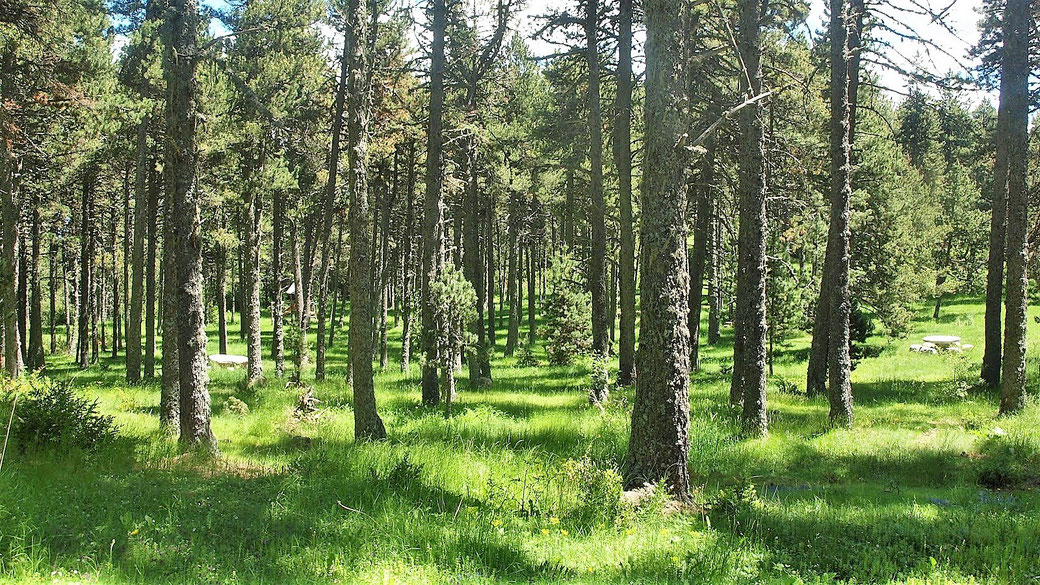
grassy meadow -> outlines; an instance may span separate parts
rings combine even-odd
[[[1032,403],[1022,415],[998,420],[996,393],[976,387],[983,318],[981,301],[963,298],[948,302],[938,323],[923,306],[909,340],[870,339],[881,355],[862,360],[853,374],[857,418],[853,430],[829,430],[826,399],[803,396],[807,336],[777,347],[769,388],[770,434],[767,439],[742,439],[728,396],[729,339],[704,349],[703,370],[691,380],[690,467],[697,489],[694,506],[678,511],[658,498],[635,509],[621,498],[618,472],[625,456],[633,389],[617,389],[605,411],[587,405],[587,366],[548,367],[540,345],[533,352],[542,365],[523,367],[501,355],[502,327],[491,389],[469,390],[461,373],[459,400],[450,410],[419,405],[418,363],[406,374],[398,369],[400,328],[391,331],[391,367],[376,378],[377,399],[390,438],[377,444],[354,444],[351,390],[345,382],[344,330],[330,354],[329,381],[315,386],[321,409],[302,418],[293,411],[301,390],[271,377],[259,388],[244,390],[241,371],[211,370],[213,425],[221,453],[215,461],[184,456],[157,428],[159,381],[127,387],[121,356],[80,371],[66,356],[49,356],[48,376],[69,381],[120,425],[119,439],[97,452],[57,453],[10,448],[0,474],[0,581],[7,583],[317,584],[322,583],[979,583],[1039,583],[1040,570],[1040,405]],[[907,346],[928,333],[952,333],[977,346],[963,355],[911,354]],[[1034,332],[1029,346],[1031,386],[1035,396],[1040,339]],[[230,352],[245,353],[236,325],[231,326]],[[231,395],[248,405],[248,414],[228,404]],[[6,423],[11,401],[4,397],[2,415]]]

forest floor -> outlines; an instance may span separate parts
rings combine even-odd
[[[829,430],[826,399],[802,395],[808,339],[799,337],[778,348],[769,385],[770,435],[766,440],[741,438],[728,398],[729,340],[705,350],[702,373],[693,376],[691,391],[690,466],[696,488],[695,505],[680,513],[664,513],[659,501],[634,510],[619,502],[618,471],[626,452],[632,389],[618,390],[604,412],[586,404],[587,367],[518,366],[514,358],[496,358],[492,389],[468,390],[462,377],[458,402],[450,409],[420,407],[417,363],[408,376],[399,373],[399,328],[391,332],[391,368],[377,377],[377,399],[390,438],[382,443],[354,444],[350,389],[345,383],[344,334],[330,354],[329,382],[316,385],[321,410],[301,420],[293,412],[300,390],[277,380],[244,392],[241,371],[212,371],[213,428],[222,454],[215,460],[185,459],[157,429],[158,382],[127,387],[121,356],[81,372],[66,357],[51,357],[50,376],[69,379],[119,424],[119,439],[99,452],[66,454],[10,451],[0,475],[0,581],[16,583],[491,583],[507,581],[600,583],[763,582],[1037,583],[1040,576],[1040,406],[1033,402],[1021,416],[997,419],[997,394],[974,386],[981,354],[982,304],[972,298],[948,301],[938,323],[923,308],[909,340],[870,339],[881,354],[863,360],[853,374],[857,418],[854,430]],[[911,354],[907,347],[927,333],[957,334],[977,347],[961,356]],[[1032,391],[1035,396],[1040,335],[1030,341]],[[227,406],[231,395],[249,405],[245,415]],[[245,353],[234,325],[230,351]],[[545,364],[540,346],[533,355]]]

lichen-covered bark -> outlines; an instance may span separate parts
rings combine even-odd
[[[637,361],[637,381],[625,475],[626,487],[637,487],[648,481],[667,480],[671,493],[682,499],[689,498],[688,450],[689,446],[689,332],[687,326],[689,280],[687,265],[686,195],[684,181],[685,157],[681,136],[685,133],[681,112],[685,110],[682,65],[683,37],[678,4],[669,0],[646,0],[644,4],[647,32],[646,52],[645,163],[641,198],[642,220],[640,255],[642,316]]]
[[[1027,180],[1029,153],[1029,70],[1028,57],[1030,22],[1030,0],[1007,0],[1004,12],[1003,30],[1004,50],[1001,67],[1001,108],[1006,110],[1005,134],[998,134],[997,142],[1007,142],[1007,201],[1005,322],[1001,379],[1001,393],[1000,414],[1006,414],[1020,411],[1025,404],[1026,370],[1026,332],[1028,299],[1027,248],[1028,213],[1029,197]]]
[[[631,135],[632,101],[632,42],[633,0],[620,0],[618,41],[619,59],[617,69],[617,89],[615,111],[613,153],[618,176],[618,197],[620,224],[619,276],[618,293],[620,308],[618,336],[619,367],[617,383],[625,387],[635,383],[635,329],[636,317],[635,242],[632,200],[632,166]]]
[[[164,77],[166,84],[166,141],[164,174],[167,197],[171,199],[173,240],[169,243],[174,249],[174,280],[166,284],[174,289],[176,312],[164,314],[164,319],[176,319],[178,332],[177,338],[180,403],[180,442],[184,447],[216,450],[216,441],[210,426],[210,399],[208,388],[206,341],[202,292],[202,244],[200,234],[199,194],[196,183],[196,157],[197,93],[195,73],[198,57],[197,34],[198,8],[196,0],[170,0],[164,17],[163,34],[165,42]]]
[[[347,137],[349,156],[348,182],[351,196],[350,217],[350,277],[351,309],[349,333],[349,345],[353,376],[355,431],[356,440],[384,439],[387,432],[377,411],[374,389],[372,359],[372,307],[369,292],[372,281],[372,260],[369,256],[372,222],[369,206],[366,164],[371,101],[368,74],[371,63],[366,41],[369,33],[366,3],[361,0],[350,0],[347,9],[347,33],[344,41],[349,48],[350,62],[347,87],[350,105]]]
[[[162,336],[162,360],[160,406],[160,429],[165,433],[171,435],[179,435],[180,423],[180,394],[178,320],[174,317],[178,309],[175,282],[177,277],[175,268],[176,254],[174,246],[172,197],[165,197],[163,204],[163,226],[162,275],[165,284],[162,288],[162,312],[165,317],[161,320]]]
[[[243,315],[247,334],[247,364],[246,379],[248,384],[253,384],[262,378],[261,320],[260,299],[260,248],[262,200],[256,182],[255,175],[260,175],[263,165],[263,157],[261,153],[256,160],[249,160],[245,180],[245,240],[244,259],[245,265],[244,280],[246,308]]]
[[[742,424],[748,433],[765,435],[767,431],[766,396],[766,199],[767,191],[764,172],[764,131],[760,105],[756,103],[743,109],[738,115],[738,126],[742,142],[738,164],[739,219],[734,356],[734,371],[731,396],[739,395],[743,403]],[[760,95],[762,88],[761,0],[740,0],[737,33],[737,45],[746,71],[741,76],[741,95],[746,100]]]
[[[145,265],[145,341],[143,361],[145,378],[152,379],[155,375],[155,362],[156,340],[155,330],[156,322],[156,292],[157,288],[156,275],[156,268],[158,233],[158,219],[159,213],[149,213]],[[148,210],[158,210],[159,204],[160,179],[153,159],[150,164],[148,195]],[[169,241],[164,233],[164,241]],[[165,212],[163,217],[169,217]],[[164,220],[164,230],[166,229]]]

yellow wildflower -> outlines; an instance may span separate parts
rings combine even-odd
[[[541,532],[543,535],[547,535],[551,532],[547,529],[542,528]]]
[[[555,517],[550,517],[549,520],[550,524],[556,525],[560,523],[560,522],[559,518]]]
[[[566,530],[564,529],[560,529],[562,530],[560,531],[563,536],[568,536],[569,534],[570,533]]]

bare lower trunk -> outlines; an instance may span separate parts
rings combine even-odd
[[[444,266],[442,194],[444,82],[445,70],[445,44],[447,9],[445,0],[432,0],[432,23],[433,37],[431,50],[430,97],[425,199],[424,206],[424,243],[422,267],[422,345],[425,357],[422,375],[422,398],[424,404],[434,405],[440,402],[440,395],[437,366],[440,361],[438,356],[436,327],[430,289],[431,284],[439,278]]]
[[[743,143],[741,148],[738,176],[739,203],[738,274],[736,291],[737,305],[735,317],[734,370],[731,396],[740,395],[743,405],[742,424],[748,433],[762,435],[767,433],[766,386],[766,186],[764,178],[764,131],[760,104],[745,107],[738,115],[738,124]],[[737,35],[737,44],[748,75],[741,79],[741,89],[745,100],[758,96],[762,88],[761,0],[741,0]]]
[[[365,2],[361,0],[349,0],[345,44],[349,48],[350,62],[347,90],[350,100],[348,131],[349,166],[348,175],[351,196],[350,219],[351,252],[350,257],[350,288],[352,304],[348,336],[353,376],[355,440],[384,439],[387,432],[377,411],[374,389],[371,346],[373,339],[371,328],[372,307],[367,293],[372,281],[372,262],[368,256],[371,234],[371,217],[369,209],[366,167],[370,109],[370,91],[368,74],[372,56],[367,47],[368,34],[375,34],[376,15],[372,15],[370,26]]]
[[[206,339],[202,293],[202,244],[200,234],[199,194],[195,183],[196,161],[196,85],[197,25],[198,17],[196,0],[170,0],[165,17],[166,57],[163,70],[166,86],[166,153],[164,170],[167,197],[171,198],[173,248],[176,252],[173,264],[175,279],[165,286],[174,289],[176,313],[166,313],[164,320],[176,320],[178,332],[178,366],[180,398],[180,443],[189,448],[200,447],[216,451],[216,441],[210,426],[210,398],[208,390]]]
[[[599,22],[599,0],[586,0],[585,29],[585,54],[588,70],[588,121],[590,152],[590,211],[591,243],[589,269],[589,284],[591,295],[592,323],[592,355],[597,364],[598,374],[592,377],[589,397],[590,403],[599,404],[609,398],[609,377],[605,374],[610,370],[605,366],[609,357],[608,318],[606,302],[606,205],[603,187],[602,122],[601,118],[598,28]],[[529,278],[534,264],[529,261]]]
[[[0,212],[2,216],[3,256],[0,265],[0,303],[2,303],[3,317],[4,366],[8,375],[13,378],[22,375],[23,364],[20,353],[20,343],[17,321],[18,306],[17,297],[18,267],[17,263],[18,253],[17,247],[20,212],[15,193],[14,180],[14,158],[10,150],[10,138],[4,127],[0,136]],[[13,93],[14,53],[9,51],[4,55],[0,70],[0,96],[6,99]]]
[[[273,217],[272,256],[271,261],[273,294],[272,305],[272,358],[275,363],[275,374],[280,378],[284,376],[284,343],[282,279],[283,271],[282,263],[284,230],[284,193],[276,191],[273,197]]]
[[[160,178],[153,161],[150,177],[149,193],[147,205],[149,209],[147,247],[145,267],[145,343],[143,360],[145,377],[151,379],[155,377],[156,325],[157,285],[156,262],[157,256],[159,193],[161,185]],[[164,213],[164,231],[166,228],[166,218],[170,217]],[[164,244],[169,241],[165,232],[163,236]],[[164,311],[166,315],[175,314],[168,311]],[[172,308],[164,303],[163,307]],[[167,284],[173,279],[166,279]]]
[[[406,214],[404,236],[402,244],[404,257],[403,264],[402,295],[402,347],[401,372],[409,372],[412,337],[412,302],[415,272],[412,265],[413,259],[413,245],[415,216],[414,209],[415,168],[416,160],[415,146],[414,142],[409,145],[408,170],[408,179],[406,195]]]
[[[646,154],[642,188],[641,271],[642,319],[637,361],[638,377],[632,415],[631,434],[625,468],[625,484],[627,488],[641,487],[644,483],[665,480],[671,493],[679,499],[689,499],[689,409],[688,392],[689,370],[689,334],[684,316],[687,312],[689,283],[687,270],[686,195],[684,182],[685,154],[681,146],[684,124],[681,115],[684,93],[680,63],[684,53],[679,4],[668,0],[644,0],[647,33],[646,50]]]
[[[624,387],[635,383],[635,324],[636,320],[635,241],[632,202],[631,120],[632,114],[632,46],[633,0],[620,0],[619,25],[619,59],[617,73],[616,115],[614,129],[614,159],[618,174],[619,190],[620,237],[618,296],[620,305],[620,317],[618,335],[619,366],[617,383]]]
[[[217,293],[218,347],[219,353],[224,354],[228,354],[227,337],[226,301],[227,291],[227,249],[221,246],[216,252],[217,257],[214,269],[216,271],[217,283]]]
[[[851,143],[850,129],[851,118],[849,94],[848,41],[846,21],[848,15],[844,0],[831,0],[831,102],[830,106],[831,214],[828,239],[834,243],[832,280],[829,284],[830,293],[828,351],[830,420],[833,425],[852,426],[853,412],[851,381],[850,330],[851,301],[849,287],[850,253]]]
[[[81,212],[81,230],[79,304],[77,354],[79,366],[83,368],[88,367],[91,361],[92,333],[92,321],[94,314],[95,290],[93,274],[94,240],[92,230],[92,219],[96,185],[96,170],[93,169],[84,174],[82,189]]]
[[[247,169],[245,180],[246,199],[245,204],[245,243],[244,256],[245,270],[243,275],[246,307],[243,314],[247,337],[247,363],[246,380],[248,386],[261,380],[263,374],[262,361],[260,293],[261,276],[260,269],[260,247],[262,202],[258,187],[254,183],[254,173],[259,175],[263,168],[263,144],[256,160],[246,164],[256,165]]]
[[[688,328],[690,332],[691,347],[690,366],[694,372],[700,371],[700,325],[703,301],[704,278],[706,259],[709,253],[708,232],[711,224],[712,194],[714,179],[715,155],[715,141],[712,137],[707,144],[698,182],[692,192],[696,192],[696,219],[693,248],[690,254],[690,278],[691,285],[689,303]]]
[[[175,257],[171,197],[165,197],[163,208],[163,226],[162,277],[166,284],[162,290],[162,312],[169,317],[165,318],[161,322],[162,340],[162,360],[160,406],[160,428],[168,435],[178,435],[180,427],[180,382],[178,349],[179,345],[177,319],[171,317],[178,311],[175,287],[170,285],[176,280],[175,267]]]
[[[1007,139],[1007,268],[1005,308],[1004,350],[1001,377],[1001,393],[1000,414],[1007,414],[1019,411],[1025,406],[1028,285],[1027,262],[1027,233],[1029,222],[1028,164],[1029,156],[1029,69],[1028,59],[1030,22],[1030,0],[1007,0],[1003,26],[1004,50],[1002,66],[1001,108],[1007,110],[1005,135],[998,134],[998,142]],[[1006,95],[1003,78],[1007,80]]]
[[[149,123],[147,118],[138,126],[137,145],[137,162],[135,172],[135,182],[134,199],[135,203],[133,248],[132,257],[132,277],[129,313],[127,327],[126,354],[126,379],[128,383],[138,383],[141,378],[142,343],[141,335],[142,313],[143,309],[144,253],[146,235],[147,218],[158,210],[151,210],[148,205],[147,180],[148,151],[147,140]]]

